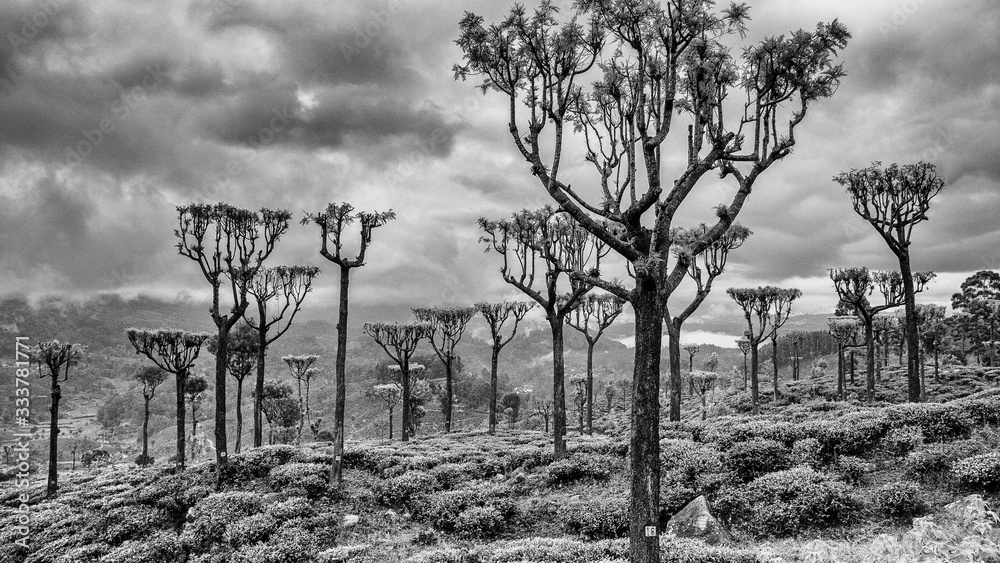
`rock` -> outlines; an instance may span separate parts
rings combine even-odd
[[[358,515],[350,514],[346,514],[343,518],[342,528],[348,529],[353,527],[358,524],[359,520],[360,519]]]
[[[711,545],[717,545],[721,543],[731,541],[731,535],[710,512],[704,496],[698,496],[670,519],[663,533],[683,538],[693,538],[700,539]]]

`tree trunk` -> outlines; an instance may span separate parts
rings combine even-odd
[[[235,324],[235,319],[231,319],[219,327],[216,359],[215,414],[215,427],[214,431],[217,469],[217,487],[223,483],[225,471],[228,464],[226,421],[227,407],[226,396],[226,379],[228,364],[228,343],[230,327],[229,321]]]
[[[264,423],[262,399],[264,385],[265,371],[266,339],[266,334],[260,334],[258,344],[256,373],[254,391],[253,416],[253,447],[261,447],[263,444],[263,425]]]
[[[411,413],[410,410],[410,389],[409,366],[409,358],[403,358],[400,373],[402,390],[402,394],[401,437],[401,441],[407,442],[409,438]]]
[[[191,402],[192,424],[192,438],[191,442],[192,446],[192,453],[191,457],[192,461],[196,458],[196,430],[197,426],[196,405],[192,396]]]
[[[850,381],[852,386],[856,384],[855,375],[855,352],[852,348],[849,353],[849,358],[848,365],[850,377]]]
[[[183,470],[185,467],[186,446],[185,441],[185,413],[186,407],[185,403],[184,390],[187,378],[187,371],[185,370],[176,374],[176,422],[177,438],[176,468]]]
[[[759,375],[758,370],[759,360],[758,343],[751,342],[750,351],[751,360],[750,363],[751,368],[750,375],[750,380],[752,404],[752,413],[757,416],[760,412],[759,389]]]
[[[839,400],[844,401],[845,399],[845,387],[844,350],[843,346],[838,345],[838,366],[837,387]]]
[[[148,464],[148,424],[150,415],[150,411],[149,407],[152,397],[144,397],[144,413],[142,430],[143,442],[143,446],[142,457],[144,466]],[[74,469],[75,467],[75,450],[74,452]]]
[[[921,401],[925,400],[926,394],[926,376],[925,378],[926,367],[925,356],[922,350],[919,357],[920,395]]]
[[[921,383],[919,369],[919,337],[916,314],[914,286],[909,257],[907,248],[902,248],[898,256],[900,271],[903,280],[904,292],[905,320],[905,337],[907,350],[908,402],[921,402]]]
[[[596,344],[588,339],[587,364],[586,387],[586,426],[588,435],[593,435],[593,367],[594,345]]]
[[[669,421],[681,421],[682,384],[683,385],[681,370],[680,340],[681,326],[681,322],[667,320],[666,325],[668,336],[668,359],[670,374]]]
[[[660,489],[659,430],[659,371],[662,334],[662,310],[658,303],[656,283],[651,278],[639,276],[637,280],[632,303],[635,314],[635,326],[636,346],[632,386],[633,390],[630,435],[630,470],[629,559],[631,563],[659,563],[659,511]]]
[[[243,378],[237,380],[236,401],[236,434],[234,448],[234,453],[239,453],[241,450],[241,442],[243,427],[243,420],[241,404],[243,382]]]
[[[939,359],[939,350],[935,348],[934,353],[934,382],[940,382]]]
[[[488,433],[492,435],[495,434],[497,422],[497,414],[496,410],[498,389],[498,361],[500,349],[496,344],[493,345],[491,359],[491,377],[490,382],[491,388],[489,405],[488,428]]]
[[[747,361],[747,353],[744,353],[743,371],[744,379],[744,391],[746,391],[748,387],[748,377],[749,377]]]
[[[776,336],[771,338],[772,349],[773,383],[773,396],[775,404],[777,403],[779,374],[778,367],[778,345]]]
[[[567,453],[565,441],[566,427],[566,416],[565,387],[564,383],[565,375],[563,331],[563,318],[550,314],[549,321],[552,337],[553,361],[553,421],[554,455],[555,460],[564,458]]]
[[[58,382],[58,373],[52,373],[51,397],[50,414],[50,426],[48,472],[46,496],[51,497],[55,495],[57,490],[58,471],[57,468],[57,445],[59,429],[58,424],[58,409],[61,396],[61,388]]]
[[[299,406],[299,420],[297,428],[296,445],[301,444],[301,434],[305,419],[305,409],[302,391],[302,380],[296,377]]]
[[[448,362],[445,362],[446,377],[445,386],[445,433],[450,433],[452,424],[453,390],[453,378],[452,369],[453,359],[450,353],[446,357]]]
[[[393,413],[394,409],[390,409],[389,412],[389,440],[391,441],[393,437],[394,432],[393,429]]]
[[[348,330],[349,300],[350,268],[340,265],[340,287],[337,330],[337,349],[335,363],[335,395],[334,418],[334,460],[330,473],[330,485],[338,490],[343,487],[343,470],[342,463],[345,433],[346,399],[346,358]],[[390,410],[390,441],[392,437],[392,415]]]

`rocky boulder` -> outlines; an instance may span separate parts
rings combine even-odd
[[[704,496],[699,496],[688,504],[679,512],[672,517],[667,524],[664,533],[678,537],[699,539],[711,545],[715,545],[731,541],[731,535],[710,512]]]

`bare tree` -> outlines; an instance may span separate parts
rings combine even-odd
[[[377,398],[383,402],[388,412],[388,438],[391,440],[393,436],[393,421],[394,409],[399,402],[402,396],[400,384],[393,382],[392,383],[375,385],[371,390],[373,398]]]
[[[744,357],[743,367],[744,389],[745,390],[749,387],[748,382],[748,378],[747,357],[751,350],[751,343],[745,332],[744,336],[737,340],[736,342],[739,349],[742,353]]]
[[[299,409],[299,415],[296,438],[296,444],[301,443],[301,434],[305,421],[311,422],[309,400],[310,381],[317,373],[313,365],[318,359],[318,355],[290,355],[280,358],[286,363],[292,376],[296,380]],[[303,383],[305,387],[305,393],[303,396]]]
[[[212,287],[212,305],[209,311],[218,331],[215,377],[215,442],[218,484],[222,484],[228,464],[226,422],[226,379],[229,332],[243,316],[248,306],[248,286],[287,228],[291,215],[288,211],[263,209],[259,213],[221,203],[217,204],[195,204],[177,207],[179,227],[175,232],[179,253],[197,262],[203,275]],[[221,302],[224,278],[229,279],[228,288],[231,293],[231,308],[224,315]]]
[[[857,340],[861,328],[859,320],[853,316],[837,316],[829,319],[828,326],[829,333],[838,341],[838,376],[837,383],[838,395],[841,401],[845,400],[846,390],[846,377],[845,370],[844,351],[849,348],[858,346]]]
[[[722,237],[706,247],[698,254],[690,256],[690,247],[697,244],[707,234],[709,227],[704,223],[693,229],[676,229],[674,235],[675,253],[685,254],[684,259],[689,261],[687,275],[696,283],[696,292],[694,297],[676,317],[671,315],[668,302],[664,307],[664,315],[668,336],[668,358],[670,369],[670,385],[671,389],[669,415],[671,421],[679,421],[681,416],[681,390],[682,386],[680,344],[680,336],[683,323],[698,309],[711,292],[713,282],[724,270],[730,251],[739,248],[752,233],[749,229],[738,223],[733,223]],[[689,364],[689,373],[694,368]],[[690,393],[694,394],[693,386]]]
[[[125,333],[138,354],[144,355],[160,368],[175,375],[176,389],[176,418],[177,440],[176,469],[185,468],[185,400],[184,391],[190,369],[200,352],[202,344],[210,337],[205,333],[194,333],[176,330],[164,329],[155,330],[136,328],[129,328]]]
[[[60,383],[68,380],[70,365],[76,365],[84,356],[88,347],[78,344],[62,344],[57,340],[40,342],[28,351],[29,363],[34,362],[37,366],[39,378],[49,377],[51,381],[50,392],[50,425],[48,470],[46,492],[47,498],[56,495],[58,477],[57,462],[59,425],[58,421],[59,405],[61,397],[61,388]],[[49,373],[43,373],[42,368],[44,363]]]
[[[742,309],[748,326],[745,336],[749,340],[751,362],[750,380],[753,414],[759,414],[759,382],[758,371],[759,363],[758,348],[761,342],[768,337],[773,329],[772,325],[774,309],[779,295],[784,290],[771,286],[752,288],[728,288],[727,292]]]
[[[690,373],[689,377],[692,382],[695,393],[701,399],[702,409],[702,420],[707,419],[707,398],[708,394],[715,386],[718,380],[718,374],[713,371],[698,371]]]
[[[367,323],[363,325],[363,332],[374,340],[399,367],[402,392],[402,430],[401,437],[402,441],[407,441],[413,432],[411,413],[411,399],[410,360],[420,340],[429,337],[432,330],[430,323],[421,322],[399,323]]]
[[[929,304],[922,304],[917,306],[917,317],[920,328],[921,346],[922,352],[928,352],[934,355],[934,381],[940,381],[940,366],[939,357],[945,336],[946,330],[944,322],[946,310],[946,306],[941,306]],[[924,365],[922,353],[921,365]]]
[[[944,180],[937,176],[935,165],[923,162],[901,165],[893,164],[883,169],[880,162],[875,162],[871,167],[842,173],[835,177],[834,181],[846,187],[856,213],[871,224],[880,235],[897,258],[902,277],[908,366],[908,401],[915,402],[920,401],[919,356],[919,339],[915,305],[916,288],[911,270],[910,248],[912,231],[915,225],[926,220],[930,202],[944,187]]]
[[[488,431],[491,435],[495,433],[497,421],[498,381],[498,363],[501,350],[515,337],[519,323],[523,320],[527,313],[535,306],[534,302],[505,301],[497,303],[480,303],[475,306],[485,319],[490,329],[492,345],[491,349],[490,394],[488,424]],[[507,337],[503,336],[502,330],[507,321],[512,318],[513,322],[510,333]]]
[[[508,220],[496,222],[480,218],[479,225],[486,234],[481,240],[503,257],[503,263],[500,270],[504,280],[534,300],[544,312],[552,335],[553,357],[553,398],[554,454],[557,459],[565,457],[566,408],[563,328],[564,320],[577,305],[580,298],[592,289],[592,285],[569,279],[570,290],[567,295],[559,292],[560,278],[568,278],[568,273],[582,270],[593,262],[595,271],[599,269],[600,259],[608,252],[605,246],[587,231],[579,227],[568,217],[547,206],[535,211],[522,210]],[[540,260],[545,280],[535,287],[536,270]]]
[[[231,331],[230,336],[227,355],[228,373],[237,381],[236,396],[236,435],[234,449],[236,453],[240,453],[243,427],[242,404],[243,383],[254,369],[258,362],[260,353],[258,331],[247,323],[240,323]],[[207,340],[208,351],[213,354],[218,354],[218,340],[216,335]]]
[[[313,279],[319,274],[319,268],[310,266],[279,266],[260,269],[248,285],[248,292],[254,299],[257,310],[257,319],[248,317],[245,322],[254,329],[257,342],[255,347],[256,355],[256,375],[254,401],[254,448],[262,445],[263,418],[262,407],[266,349],[290,328],[295,316],[300,310],[305,297],[311,291]],[[277,307],[269,313],[268,306],[273,300]],[[242,426],[238,401],[238,427]],[[239,451],[239,429],[235,451]],[[276,332],[269,334],[270,330],[276,327]],[[280,322],[288,315],[283,325]]]
[[[593,434],[593,366],[594,348],[606,329],[612,324],[622,312],[625,301],[616,295],[606,294],[589,294],[580,299],[578,306],[566,318],[566,324],[583,334],[588,344],[585,385],[586,425],[588,436]],[[591,322],[595,325],[591,334]]]
[[[323,212],[307,215],[302,221],[303,225],[311,222],[319,226],[321,239],[320,255],[340,267],[340,286],[337,331],[337,351],[335,361],[335,380],[336,393],[334,419],[334,462],[331,468],[330,479],[331,487],[342,488],[342,466],[346,404],[346,356],[348,327],[350,270],[364,266],[373,230],[396,218],[395,213],[391,210],[384,212],[356,212],[352,204],[346,203],[330,203]],[[346,236],[345,230],[356,222],[360,225],[359,247],[353,259],[345,255]]]
[[[866,268],[852,268],[830,269],[830,275],[841,303],[845,304],[861,323],[864,333],[866,348],[866,383],[868,400],[873,402],[875,389],[875,351],[874,318],[882,312],[905,304],[903,277],[898,271],[870,271]],[[914,276],[914,291],[919,293],[934,276],[933,272],[916,272]],[[876,304],[871,303],[869,297],[877,290],[881,297]]]
[[[150,416],[150,404],[155,394],[156,389],[166,380],[168,374],[169,373],[157,366],[143,366],[136,371],[133,375],[133,379],[142,385],[142,393],[144,401],[142,433],[143,448],[138,464],[144,466],[152,464],[152,459],[148,453],[148,424]]]
[[[773,392],[774,400],[777,401],[778,393],[778,382],[779,378],[778,371],[778,331],[787,321],[790,315],[792,302],[799,297],[801,297],[801,291],[797,289],[779,289],[774,298],[773,311],[771,314],[771,328],[769,336],[772,346],[773,388]]]
[[[450,432],[452,424],[453,389],[453,365],[456,358],[455,350],[463,335],[468,322],[474,317],[477,311],[476,307],[443,307],[439,308],[417,308],[411,309],[418,321],[429,323],[431,327],[431,332],[428,337],[433,349],[445,367],[445,393],[444,402],[445,432]]]
[[[197,407],[203,402],[205,393],[208,389],[208,379],[201,375],[193,375],[186,379],[184,387],[184,393],[186,396],[190,407],[192,423],[191,446],[191,457],[192,461],[195,459],[197,444],[196,438],[198,421],[197,416]]]

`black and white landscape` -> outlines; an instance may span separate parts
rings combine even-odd
[[[665,563],[1000,561],[1000,143],[1000,7],[995,2],[845,1],[576,0],[527,3],[291,0],[11,0],[0,5],[0,323],[5,344],[0,362],[0,563],[514,563],[624,562]]]

